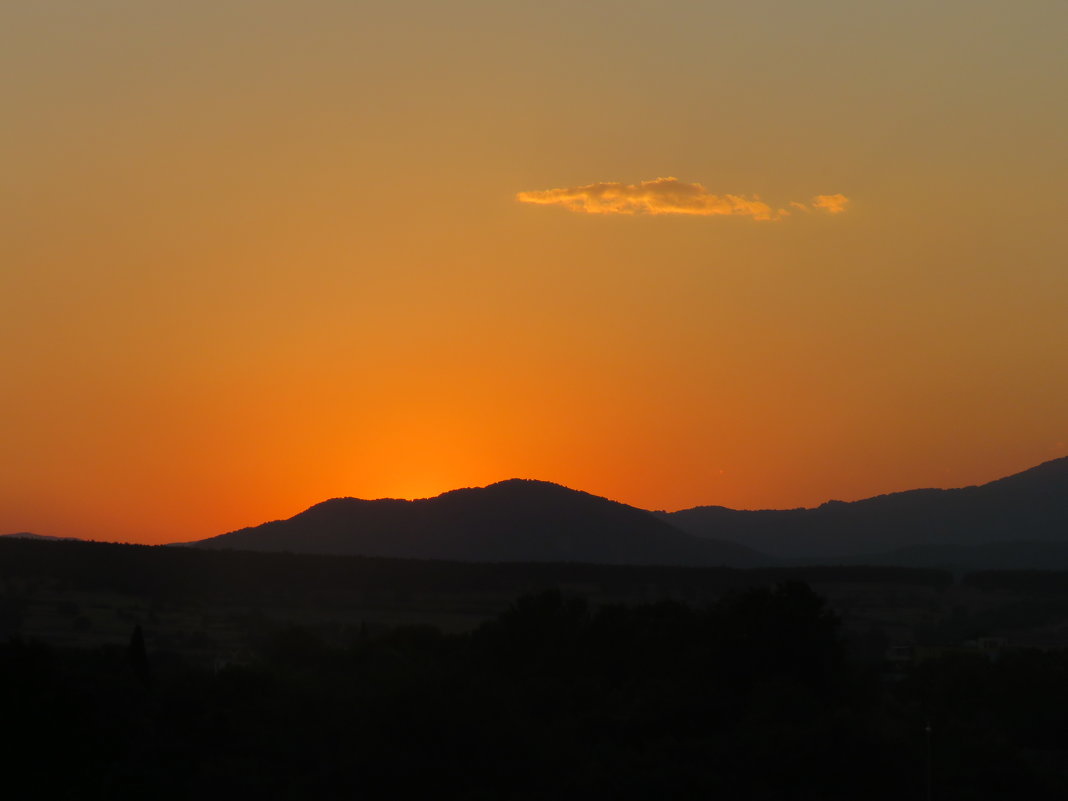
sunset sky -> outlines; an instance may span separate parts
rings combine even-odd
[[[0,530],[152,543],[196,539],[295,513],[328,497],[420,497],[515,477],[546,479],[646,508],[807,506],[923,486],[957,486],[988,481],[1068,453],[1068,3],[1058,0],[654,2],[255,0],[37,0],[0,5],[3,180],[0,203]]]

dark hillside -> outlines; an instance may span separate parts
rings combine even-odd
[[[746,511],[704,506],[661,515],[662,519],[694,535],[736,541],[779,558],[829,558],[853,560],[912,546],[986,546],[1002,543],[1068,542],[1068,458],[1062,458],[984,485],[953,489],[922,489],[879,496],[854,502],[831,501],[813,509]],[[976,566],[974,553],[968,566]]]
[[[340,498],[321,503],[287,520],[271,522],[194,543],[197,547],[473,561],[589,562],[603,564],[649,564],[754,566],[772,563],[769,558],[736,544],[691,537],[649,512],[555,484],[515,479],[480,488],[456,490],[434,498],[411,501]]]

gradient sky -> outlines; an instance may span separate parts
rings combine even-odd
[[[0,207],[0,530],[147,542],[195,539],[294,513],[329,496],[418,497],[516,476],[550,480],[648,508],[800,506],[912,488],[980,483],[1068,453],[1068,103],[1068,4],[1061,0],[652,2],[253,0],[43,0],[0,5],[0,147],[4,160]],[[664,213],[590,214],[566,205],[520,202],[519,194],[649,182],[671,177],[706,192],[793,211],[787,216]],[[842,213],[788,206],[839,193],[849,199]]]

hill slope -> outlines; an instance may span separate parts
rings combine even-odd
[[[652,513],[548,482],[515,479],[480,488],[455,490],[434,498],[411,501],[390,499],[370,500],[343,498],[323,502],[289,519],[247,528],[191,544],[198,547],[261,551],[282,551],[476,561],[592,562],[606,564],[656,564],[757,566],[772,562],[767,557],[736,544],[691,537]]]
[[[17,532],[0,535],[2,537],[17,539],[39,540],[60,541],[70,541],[77,538],[35,534],[31,532]]]
[[[993,543],[1068,542],[1068,457],[1044,463],[1021,473],[978,486],[955,489],[923,489],[884,495],[849,503],[832,501],[813,509],[742,511],[718,507],[699,507],[660,515],[662,519],[696,536],[733,540],[780,558],[862,557],[915,546],[983,546]]]

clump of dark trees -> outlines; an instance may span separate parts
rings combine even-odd
[[[47,798],[276,798],[639,799],[662,798],[811,799],[953,799],[1068,798],[1068,655],[1062,652],[1010,651],[997,660],[965,655],[924,662],[896,680],[888,680],[881,665],[852,658],[833,614],[805,584],[737,591],[703,608],[674,602],[597,608],[554,591],[520,598],[507,612],[467,635],[445,635],[428,626],[373,633],[354,629],[346,646],[329,645],[311,629],[287,628],[271,632],[243,662],[211,667],[186,664],[178,655],[152,651],[137,628],[128,647],[66,651],[15,639],[0,646],[0,704],[5,732],[6,779]]]

